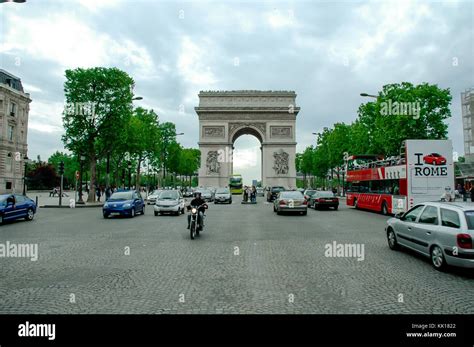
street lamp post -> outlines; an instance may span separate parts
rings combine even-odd
[[[81,155],[80,158],[80,165],[79,180],[80,184],[79,185],[79,197],[77,203],[78,204],[84,204],[83,197],[82,187],[83,183],[83,164],[86,158],[84,157],[86,156]]]
[[[26,195],[26,189],[27,171],[27,166],[30,161],[31,163],[31,161],[26,155],[24,158],[24,174],[23,191],[23,195]]]
[[[129,190],[131,190],[131,167],[132,169],[131,161],[128,161],[128,174]]]

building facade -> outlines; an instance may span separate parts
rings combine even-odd
[[[29,94],[24,92],[20,78],[17,77],[4,70],[0,69],[0,194],[16,192],[21,193],[23,189],[25,161],[27,160],[27,137],[28,123],[29,105],[31,101]]]
[[[474,163],[474,127],[473,129],[474,121],[474,88],[470,88],[461,94],[462,114],[463,125],[464,145],[464,150],[466,162]]]

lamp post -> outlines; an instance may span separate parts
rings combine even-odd
[[[128,165],[127,163],[128,169],[128,178],[129,186],[129,190],[131,190],[131,167],[132,169],[131,161],[128,161]]]
[[[371,97],[376,99],[378,98],[377,96],[365,93],[360,93],[360,96],[365,97]]]
[[[26,189],[27,171],[27,166],[31,161],[26,155],[24,158],[24,172],[23,189],[23,195],[26,195]]]
[[[82,189],[83,183],[83,164],[86,158],[84,157],[86,156],[81,155],[80,158],[80,165],[79,180],[80,184],[79,185],[79,197],[77,203],[78,204],[84,204],[83,197]]]

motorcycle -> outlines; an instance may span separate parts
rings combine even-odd
[[[191,216],[190,227],[190,236],[193,241],[195,237],[195,236],[199,236],[199,232],[203,230],[203,226],[199,223],[198,212],[201,207],[204,207],[205,209],[209,208],[207,204],[203,204],[197,207],[187,206],[187,210],[190,211]],[[204,219],[204,214],[203,217]]]

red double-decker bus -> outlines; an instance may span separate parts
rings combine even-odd
[[[386,158],[376,155],[354,155],[347,158],[347,177],[346,184],[347,198],[346,202],[348,206],[376,211],[385,214],[394,214],[400,212],[404,212],[419,203],[423,202],[440,200],[441,196],[447,192],[454,193],[454,169],[452,157],[452,144],[450,140],[406,140],[402,145],[400,156]]]

